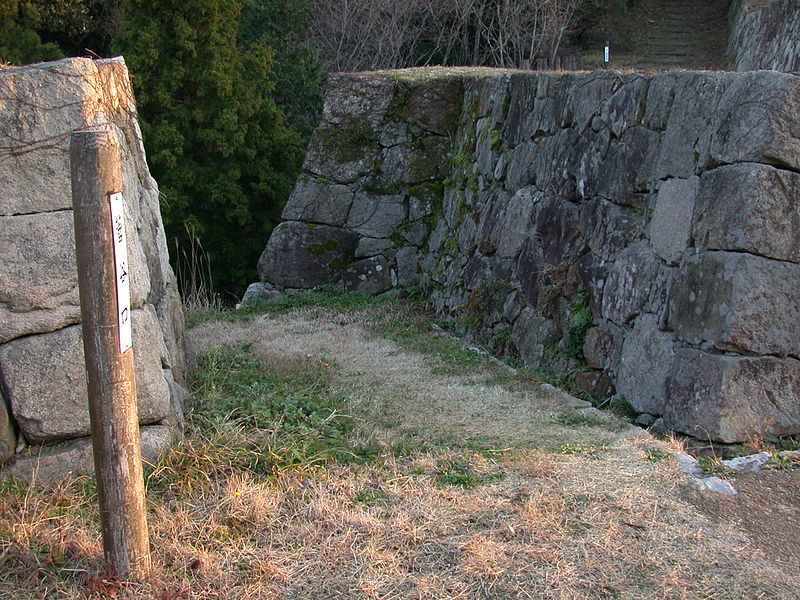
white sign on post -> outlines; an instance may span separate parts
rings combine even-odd
[[[120,354],[132,348],[132,337],[130,299],[130,278],[127,254],[127,245],[124,220],[124,209],[122,192],[109,195],[116,274],[117,309],[118,313],[119,338]]]

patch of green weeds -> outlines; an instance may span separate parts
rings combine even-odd
[[[575,411],[565,412],[558,415],[554,421],[555,423],[566,426],[578,426],[599,427],[603,425],[603,421],[592,415],[580,413]]]
[[[366,490],[353,497],[353,502],[370,506],[375,506],[384,504],[389,500],[389,496],[381,489],[373,489],[369,490]]]
[[[671,454],[662,450],[651,448],[645,450],[645,458],[648,462],[652,463],[656,463],[666,459],[670,458]]]
[[[502,472],[477,473],[467,459],[463,458],[455,458],[446,460],[440,460],[437,465],[437,473],[436,478],[439,483],[445,485],[451,485],[470,489],[482,485],[490,484],[498,482],[506,478],[506,473]]]
[[[372,296],[358,292],[345,290],[342,286],[329,284],[310,289],[289,293],[274,301],[251,300],[238,309],[226,308],[221,310],[197,312],[187,312],[187,327],[191,328],[205,322],[213,320],[228,322],[248,321],[263,314],[283,314],[299,309],[315,307],[346,312],[362,310],[368,307],[375,306],[392,301],[388,299]]]
[[[772,456],[768,462],[762,467],[767,470],[782,470],[780,471],[800,469],[800,460],[786,455],[780,456],[777,452],[773,452]]]
[[[219,476],[243,470],[267,477],[287,468],[305,468],[324,462],[359,460],[362,449],[351,444],[350,435],[354,427],[353,420],[344,412],[345,398],[331,391],[328,384],[328,371],[335,366],[324,359],[293,364],[282,364],[278,370],[252,355],[248,344],[234,347],[214,346],[200,358],[192,389],[192,407],[187,417],[190,434],[165,460],[147,473],[149,489],[188,491],[201,487]],[[374,453],[364,452],[365,457],[372,458]]]
[[[437,480],[439,483],[467,488],[475,488],[480,482],[478,475],[473,472],[468,462],[461,459],[455,459],[439,462],[437,469],[438,473]]]
[[[331,238],[322,243],[316,243],[308,244],[305,248],[307,252],[313,256],[318,256],[327,252],[335,250],[339,247],[339,242],[335,239]]]
[[[713,457],[698,457],[698,464],[700,467],[707,475],[719,477],[723,479],[727,479],[732,478],[735,474],[734,470],[724,465],[721,458]]]
[[[408,350],[433,357],[437,363],[432,371],[437,374],[454,374],[476,369],[485,364],[483,357],[465,347],[463,340],[448,335],[434,327],[429,318],[422,310],[422,306],[409,303],[397,304],[397,311],[374,326],[374,333],[395,341]]]
[[[600,403],[601,406],[607,402],[612,413],[622,420],[631,424],[635,423],[639,413],[633,406],[629,400],[623,395],[615,395],[609,400]]]
[[[610,450],[610,445],[604,443],[600,444],[586,444],[570,442],[561,443],[557,452],[564,455],[576,455],[580,454],[595,457]]]
[[[500,152],[504,151],[502,139],[502,131],[495,129],[493,129],[490,134],[490,146],[492,150],[496,152]]]
[[[570,324],[567,334],[566,350],[573,357],[583,360],[583,348],[586,332],[593,326],[594,318],[589,302],[588,294],[584,287],[581,285],[569,305],[570,313]]]

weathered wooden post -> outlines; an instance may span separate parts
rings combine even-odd
[[[122,180],[119,148],[113,130],[75,131],[71,138],[70,161],[77,263],[94,458],[106,568],[120,579],[142,579],[150,570],[150,561],[134,372],[134,361],[130,331],[129,280],[121,202]]]

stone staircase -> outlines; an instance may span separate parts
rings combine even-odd
[[[721,69],[724,64],[724,50],[727,0],[660,0],[653,3],[642,31],[642,38],[638,45],[640,49],[637,67],[648,70],[690,69]]]

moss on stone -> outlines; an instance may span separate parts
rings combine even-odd
[[[376,148],[378,141],[378,137],[371,123],[366,119],[352,118],[343,124],[335,126],[329,125],[323,125],[317,128],[314,139],[312,143],[320,144],[324,151],[334,156],[338,163],[353,162],[363,158]]]
[[[313,243],[309,244],[305,247],[306,251],[313,256],[318,256],[330,251],[336,250],[339,246],[339,243],[336,239],[330,238],[325,241],[325,242],[317,244]]]
[[[421,202],[430,206],[433,212],[440,212],[443,204],[444,192],[444,183],[441,179],[434,181],[430,181],[415,185],[409,188],[409,194],[417,199]]]

